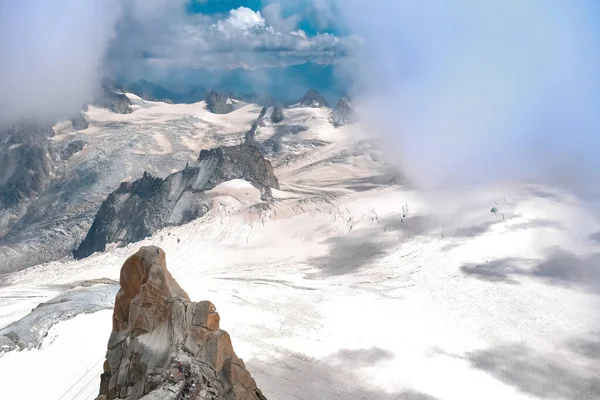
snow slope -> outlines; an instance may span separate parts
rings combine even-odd
[[[142,245],[155,243],[166,251],[169,270],[195,301],[211,299],[221,316],[221,326],[232,335],[234,347],[269,399],[401,399],[424,400],[505,399],[600,399],[600,226],[593,206],[557,189],[517,184],[500,186],[433,199],[392,181],[395,174],[385,166],[375,138],[366,129],[353,125],[335,130],[327,121],[329,110],[297,108],[285,111],[286,121],[259,129],[255,138],[268,148],[270,138],[280,140],[280,147],[270,155],[281,185],[272,206],[262,202],[250,185],[238,180],[215,187],[216,206],[201,219],[181,227],[166,230],[145,241],[76,261],[61,261],[22,270],[6,277],[0,290],[0,328],[28,315],[33,306],[59,295],[66,284],[102,278],[117,279],[122,262]],[[1,398],[94,399],[110,329],[110,310],[91,314],[82,314],[53,326],[40,349],[6,353],[0,358]],[[167,113],[184,114],[186,105],[161,105],[164,119]],[[295,135],[279,127],[288,124],[309,128]],[[234,115],[217,115],[239,132]]]
[[[227,115],[218,115],[208,112],[204,103],[170,105],[158,102],[147,102],[134,95],[129,95],[136,108],[132,114],[116,114],[106,109],[90,106],[85,114],[89,125],[88,129],[73,131],[69,122],[55,124],[56,135],[51,140],[55,151],[60,153],[74,142],[84,143],[83,147],[67,158],[58,160],[53,165],[50,184],[42,193],[31,200],[25,214],[12,227],[10,231],[0,237],[0,275],[41,263],[56,260],[71,254],[84,238],[102,201],[123,182],[140,178],[145,171],[162,178],[175,171],[183,169],[187,162],[196,160],[201,149],[208,149],[223,145],[239,144],[244,135],[249,129],[261,110],[257,105],[238,103],[239,108]]]

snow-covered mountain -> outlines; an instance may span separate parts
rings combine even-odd
[[[331,122],[336,126],[340,126],[345,125],[349,123],[353,123],[356,119],[354,106],[348,96],[341,97],[332,111],[331,116]]]
[[[325,98],[318,92],[314,90],[310,90],[299,100],[299,105],[303,107],[312,107],[319,108],[324,107],[329,108],[329,104]]]
[[[169,105],[164,103],[146,102],[131,94],[127,102],[133,104],[133,113],[119,114],[108,109],[90,105],[84,113],[88,128],[73,131],[73,124],[68,121],[45,127],[17,126],[5,132],[0,157],[4,167],[0,183],[4,184],[0,192],[6,201],[0,212],[0,274],[63,257],[71,253],[84,238],[102,201],[123,182],[141,178],[144,172],[163,178],[184,168],[188,162],[196,160],[201,150],[240,143],[261,109],[257,106],[248,106],[231,114],[226,118],[210,113],[204,102],[187,105]]]
[[[27,208],[29,226],[14,234],[15,243],[0,242],[3,259],[0,292],[0,329],[2,398],[96,399],[104,363],[120,269],[126,259],[144,245],[159,245],[167,254],[169,269],[193,301],[210,300],[219,309],[221,328],[229,332],[234,347],[267,399],[402,399],[435,400],[472,399],[600,399],[600,320],[597,313],[600,297],[600,226],[595,205],[555,188],[516,183],[447,195],[439,202],[411,187],[396,170],[388,166],[377,135],[359,123],[333,127],[328,108],[301,107],[285,109],[274,119],[275,109],[241,103],[229,114],[211,114],[203,103],[177,105],[145,101],[134,95],[127,95],[134,105],[132,114],[117,114],[91,105],[85,115],[89,128],[73,132],[70,123],[58,124],[50,144],[58,149],[80,139],[86,146],[58,163],[61,180],[45,189]],[[67,259],[40,263],[65,254],[82,240],[103,200],[123,182],[141,178],[145,170],[161,179],[195,161],[202,149],[240,145],[249,135],[272,166],[279,185],[268,201],[252,183],[242,179],[225,180],[210,189],[211,206],[201,217],[182,226],[162,228],[144,240],[121,247],[108,245],[106,250],[79,261]],[[28,262],[39,265],[21,270]]]

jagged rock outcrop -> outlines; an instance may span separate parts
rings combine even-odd
[[[233,105],[231,99],[226,95],[212,91],[206,96],[206,101],[207,109],[211,112],[215,114],[226,114],[233,111]]]
[[[165,179],[157,178],[145,173],[143,177],[135,181],[122,183],[117,190],[110,194],[102,204],[86,237],[81,244],[73,253],[74,257],[80,259],[106,248],[106,244],[116,242],[122,245],[138,241],[167,226],[181,225],[203,216],[211,207],[211,198],[203,192],[211,189],[224,182],[236,179],[244,179],[261,190],[263,199],[268,200],[271,196],[271,188],[279,188],[279,184],[269,161],[263,157],[253,140],[247,140],[244,144],[228,147],[221,147],[210,150],[202,150],[196,163],[187,166],[183,170],[170,175]]]
[[[300,105],[304,107],[323,108],[321,107],[329,108],[330,106],[326,99],[315,90],[309,90],[302,98],[300,101]]]
[[[85,146],[86,142],[82,140],[75,140],[70,142],[69,142],[67,146],[62,150],[61,155],[61,159],[65,160],[69,159],[72,155],[82,150]]]
[[[120,289],[115,298],[112,332],[109,339],[104,371],[101,376],[98,400],[114,400],[118,399],[137,400],[226,400],[266,400],[242,361],[235,353],[229,334],[219,328],[220,316],[210,301],[192,302],[187,294],[174,279],[166,267],[166,256],[163,250],[154,246],[140,248],[138,252],[126,260],[120,272]]]
[[[270,116],[270,119],[272,123],[278,123],[284,120],[283,108],[280,106],[274,106],[272,112]]]
[[[96,97],[94,104],[100,107],[106,108],[110,110],[115,113],[124,114],[128,114],[132,112],[132,106],[133,104],[130,100],[125,94],[117,92],[104,85],[102,85],[100,92]]]
[[[56,156],[49,139],[55,134],[51,126],[33,122],[20,122],[0,131],[0,237],[26,211],[27,205],[45,189],[49,181]]]
[[[333,125],[337,127],[341,126],[355,122],[355,112],[354,107],[351,102],[349,96],[343,96],[337,103],[330,116],[330,120]]]
[[[283,107],[279,106],[270,107],[264,106],[261,111],[258,117],[254,122],[248,134],[249,136],[254,137],[259,127],[263,127],[270,123],[276,124],[284,120]]]
[[[81,112],[71,118],[70,121],[71,121],[73,130],[82,130],[86,129],[90,126],[89,125],[83,114]]]

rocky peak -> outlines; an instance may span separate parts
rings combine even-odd
[[[324,97],[320,95],[318,91],[312,90],[308,90],[308,92],[304,95],[300,101],[301,106],[304,107],[322,108],[323,107],[329,108],[330,107],[328,103]]]
[[[206,96],[206,101],[207,109],[211,112],[217,114],[226,114],[233,111],[233,105],[231,99],[226,95],[212,91]]]
[[[279,188],[279,184],[269,161],[263,157],[253,140],[248,140],[241,145],[202,150],[196,163],[186,166],[186,168],[163,179],[144,173],[143,177],[135,181],[122,183],[102,204],[86,237],[73,254],[75,258],[84,258],[96,252],[105,250],[106,244],[115,242],[123,245],[141,240],[165,227],[185,224],[204,215],[212,207],[211,197],[203,192],[214,188],[221,183],[235,179],[244,179],[260,190],[265,201],[271,199],[271,188]]]
[[[96,400],[184,400],[188,399],[205,400],[243,399],[248,400],[266,400],[242,361],[235,353],[229,334],[220,329],[220,317],[211,301],[192,302],[167,269],[164,250],[151,245],[141,249],[125,261],[120,273],[120,289],[115,298],[112,332],[109,339],[104,370],[100,380],[100,393]]]
[[[112,89],[107,86],[102,85],[100,91],[96,97],[94,104],[100,107],[106,108],[110,110],[115,113],[124,114],[128,114],[132,112],[132,106],[133,104],[127,96]]]
[[[330,119],[333,125],[337,127],[345,125],[354,122],[355,118],[355,114],[354,107],[351,102],[349,96],[344,96],[339,99],[336,105],[331,114]]]

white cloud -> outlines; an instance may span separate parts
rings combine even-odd
[[[314,14],[317,24],[320,29],[324,29],[329,28],[333,21],[335,21],[335,3],[331,0],[313,0]]]
[[[0,124],[9,124],[23,118],[36,118],[43,121],[55,122],[56,118],[68,116],[77,111],[95,94],[101,75],[105,52],[110,41],[114,36],[114,25],[120,14],[120,3],[116,0],[92,0],[84,2],[73,0],[58,0],[51,2],[44,0],[23,0],[16,2],[1,2],[0,23],[0,59],[0,110]]]
[[[272,3],[263,8],[262,12],[267,23],[272,27],[277,30],[282,31],[292,31],[296,30],[300,19],[300,16],[294,15],[284,18],[282,15],[282,9],[280,3]]]
[[[238,7],[240,8],[231,10],[227,19],[218,21],[215,26],[220,30],[228,33],[230,29],[235,29],[245,31],[254,28],[260,29],[265,27],[265,19],[262,17],[260,12],[256,12],[246,7]]]
[[[270,4],[260,12],[244,7],[231,10],[228,14],[217,19],[211,16],[185,14],[185,2],[177,1],[178,7],[161,0],[165,5],[160,19],[155,18],[162,13],[154,6],[152,11],[136,12],[139,7],[144,7],[140,0],[134,0],[129,3],[128,16],[124,21],[120,37],[115,43],[113,66],[129,69],[138,66],[142,63],[154,66],[187,68],[226,68],[236,65],[245,64],[252,67],[293,64],[311,60],[323,63],[332,62],[350,52],[359,42],[356,37],[338,37],[328,34],[310,36],[297,28],[299,18],[295,16],[283,17],[278,3]]]
[[[341,11],[339,16],[353,31],[361,34],[367,40],[349,71],[363,100],[362,114],[370,117],[370,126],[384,134],[391,160],[398,160],[406,175],[423,187],[436,190],[516,180],[536,179],[595,189],[599,178],[600,162],[597,151],[600,147],[600,39],[596,15],[597,1],[570,2],[561,0],[528,1],[514,0],[473,2],[469,1],[424,0],[406,1],[388,0],[374,1],[366,8],[362,0],[336,0]]]

